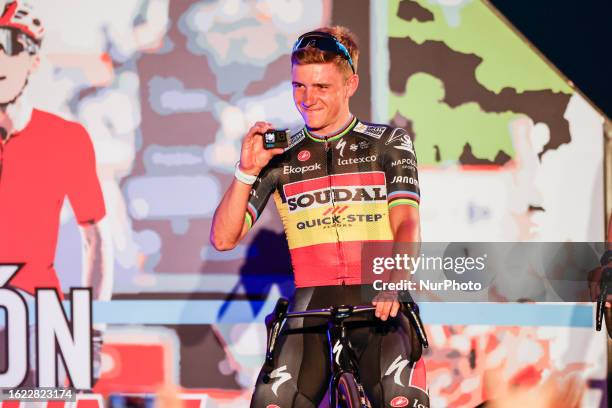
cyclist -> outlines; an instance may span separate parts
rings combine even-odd
[[[236,246],[256,221],[272,195],[285,228],[291,254],[296,290],[291,306],[293,310],[314,309],[343,304],[362,304],[361,252],[365,244],[373,241],[416,242],[420,240],[418,176],[412,138],[404,129],[362,122],[350,113],[349,102],[359,84],[357,72],[359,52],[355,36],[346,28],[337,26],[323,28],[299,36],[292,53],[292,80],[295,105],[305,122],[304,128],[292,136],[286,149],[264,150],[261,135],[274,127],[268,122],[256,122],[243,140],[240,161],[236,164],[235,178],[216,209],[211,230],[211,243],[219,250],[228,250]],[[374,302],[378,319],[352,322],[348,335],[359,361],[362,382],[374,407],[429,407],[424,361],[411,361],[410,327],[403,315],[398,315],[399,304],[396,298],[376,298]],[[294,318],[276,350],[276,362],[267,384],[260,373],[251,403],[253,407],[315,407],[322,400],[328,386],[330,366],[325,328],[315,319],[296,323]]]
[[[103,260],[103,235],[97,223],[105,216],[105,207],[97,174],[93,147],[87,131],[79,124],[65,120],[55,115],[33,108],[27,96],[28,79],[39,63],[39,52],[44,33],[43,25],[31,6],[19,0],[15,1],[0,1],[0,264],[23,264],[22,268],[7,282],[9,286],[20,290],[28,300],[37,288],[55,288],[59,297],[63,298],[60,282],[53,266],[62,204],[65,197],[69,198],[85,240],[83,283],[93,288],[93,299],[109,299],[112,287],[111,268]],[[100,348],[100,333],[97,326],[94,336],[94,348]],[[93,359],[99,360],[97,352]]]

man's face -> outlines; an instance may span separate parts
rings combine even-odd
[[[4,50],[0,48],[0,104],[5,104],[16,98],[22,90],[26,83],[28,76],[35,67],[39,58],[35,55],[32,55],[25,51],[13,56],[6,55]]]
[[[292,70],[293,97],[297,108],[308,127],[312,130],[323,133],[335,130],[348,119],[342,115],[348,111],[349,98],[353,95],[357,87],[358,80],[356,75],[352,75],[347,79],[336,65],[332,63],[293,65]]]

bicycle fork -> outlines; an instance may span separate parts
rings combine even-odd
[[[330,321],[328,324],[328,338],[329,346],[331,351],[330,356],[331,360],[330,365],[332,374],[330,387],[330,408],[336,408],[338,403],[339,388],[341,376],[346,373],[352,374],[355,380],[359,396],[360,404],[359,408],[371,408],[371,405],[366,395],[360,379],[357,358],[347,338],[346,327],[343,322],[336,322]]]

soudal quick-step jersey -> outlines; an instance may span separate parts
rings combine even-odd
[[[303,287],[361,283],[361,252],[364,243],[375,241],[392,241],[393,237],[388,215],[389,209],[397,205],[408,205],[418,208],[420,196],[418,183],[417,164],[412,138],[404,129],[361,122],[354,117],[349,125],[338,133],[322,137],[312,134],[305,128],[291,137],[291,143],[284,153],[276,156],[262,170],[252,188],[247,208],[246,223],[250,227],[254,224],[272,194],[285,229],[292,260],[296,287]]]

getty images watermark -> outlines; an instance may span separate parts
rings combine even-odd
[[[604,242],[431,242],[401,244],[381,241],[363,244],[361,255],[361,282],[371,291],[379,292],[394,291],[401,295],[408,293],[417,301],[466,302],[580,302],[591,301],[589,278],[600,266],[600,258],[605,248]],[[364,292],[364,300],[371,294]]]
[[[451,271],[458,275],[462,275],[467,272],[483,272],[486,268],[487,253],[477,257],[465,256],[461,257],[445,256],[428,256],[421,254],[415,257],[405,253],[400,255],[399,253],[392,256],[372,258],[372,274],[377,275],[384,275],[387,279],[375,279],[371,284],[376,291],[403,291],[408,290],[413,291],[417,290],[436,291],[478,291],[483,289],[482,282],[469,280],[465,281],[459,281],[455,279],[432,280],[424,278],[415,280],[399,277],[410,275],[411,277],[418,271]]]

